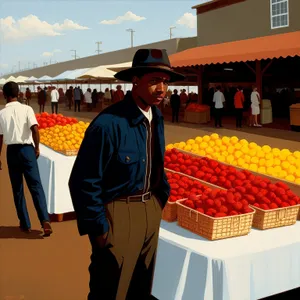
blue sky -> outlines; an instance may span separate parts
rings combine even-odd
[[[60,62],[72,59],[71,49],[76,49],[79,58],[96,54],[96,41],[102,41],[100,49],[104,52],[130,47],[130,33],[125,30],[131,28],[136,31],[134,35],[134,45],[139,45],[169,39],[169,26],[177,26],[173,31],[173,37],[188,37],[196,35],[196,12],[191,7],[200,3],[208,1],[203,0],[189,1],[162,1],[158,0],[146,1],[139,0],[127,1],[102,0],[88,1],[44,1],[34,0],[28,1],[0,0],[0,75],[11,72],[13,68],[17,71],[20,63],[21,69],[32,67],[34,63],[40,66],[45,62],[49,64],[51,59],[52,63],[56,61]]]

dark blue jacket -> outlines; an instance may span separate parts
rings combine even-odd
[[[99,114],[91,123],[86,132],[71,173],[69,186],[74,208],[77,215],[78,227],[80,235],[90,234],[95,235],[100,235],[107,232],[109,227],[106,217],[105,204],[121,196],[127,196],[139,193],[143,190],[145,183],[146,163],[147,159],[146,144],[147,132],[143,122],[145,117],[135,103],[129,94],[123,100],[109,107]],[[156,139],[156,156],[152,163],[156,171],[155,178],[161,178],[153,192],[159,200],[162,206],[166,204],[170,192],[170,188],[164,170],[164,159],[165,145],[163,116],[157,107],[153,105],[152,110],[155,127],[153,134]]]

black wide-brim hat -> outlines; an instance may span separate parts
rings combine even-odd
[[[135,53],[132,64],[132,67],[121,71],[115,74],[114,77],[119,80],[128,82],[132,82],[133,76],[140,76],[151,73],[156,72],[161,72],[169,75],[170,77],[169,82],[174,82],[183,81],[185,78],[185,76],[172,70],[169,59],[167,53],[166,49],[140,49]]]

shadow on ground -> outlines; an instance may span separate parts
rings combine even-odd
[[[8,226],[0,226],[0,239],[43,239],[42,232],[42,231],[37,230],[33,230],[29,233],[22,232],[19,228],[20,227]]]

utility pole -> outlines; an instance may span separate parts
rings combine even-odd
[[[97,46],[97,51],[96,49],[95,53],[96,51],[99,56],[100,52],[102,52],[102,50],[100,50],[100,45],[102,45],[102,43],[103,42],[100,41],[96,42]]]
[[[170,34],[170,39],[172,39],[172,30],[176,28],[176,26],[172,26],[169,28]]]
[[[75,50],[69,50],[75,53],[74,54],[73,56],[75,60],[78,58],[77,53],[77,51]]]
[[[131,33],[131,49],[133,46],[133,40],[134,32],[136,32],[132,29],[127,29],[126,31]]]

